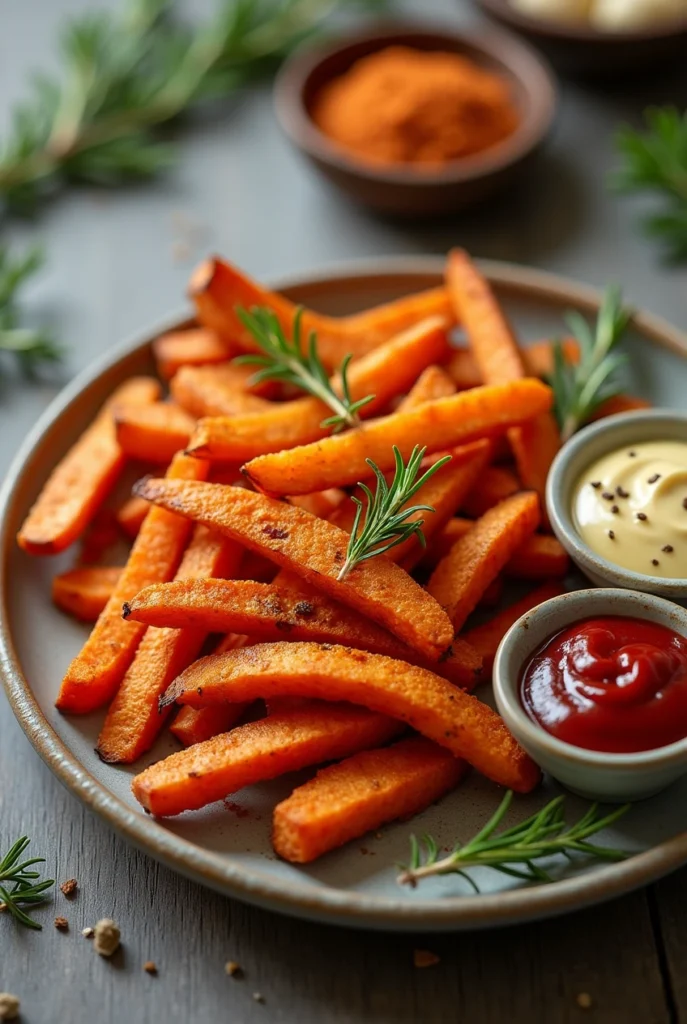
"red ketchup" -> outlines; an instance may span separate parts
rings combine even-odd
[[[663,747],[687,736],[687,640],[664,626],[640,619],[610,616],[580,621],[550,638],[531,659],[524,671],[521,684],[521,700],[530,717],[548,732],[561,740],[581,748],[607,752],[628,753]]]

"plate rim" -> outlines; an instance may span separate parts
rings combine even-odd
[[[24,469],[48,429],[74,404],[85,390],[164,331],[189,324],[192,319],[187,310],[121,342],[88,365],[56,396],[31,430],[15,456],[0,491],[0,675],[13,713],[35,750],[63,784],[134,846],[176,871],[222,893],[274,911],[328,923],[385,930],[445,931],[503,926],[565,913],[624,893],[655,880],[687,861],[687,831],[624,861],[548,885],[475,896],[447,896],[432,900],[392,899],[326,887],[317,888],[276,880],[262,870],[235,863],[171,832],[147,815],[129,807],[84,767],[50,725],[24,677],[9,629],[7,571],[9,547],[15,543],[8,529],[14,500],[24,479]],[[314,272],[285,275],[271,281],[271,288],[288,289],[338,286],[347,291],[353,282],[373,278],[380,282],[399,275],[441,277],[445,263],[441,257],[410,257],[344,262]],[[518,291],[527,298],[569,303],[589,312],[598,307],[601,296],[597,289],[548,272],[498,261],[480,260],[479,265],[493,284]],[[642,311],[635,314],[634,324],[641,333],[680,355],[687,356],[687,335],[656,315]]]

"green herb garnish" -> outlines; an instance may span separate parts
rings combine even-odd
[[[60,360],[62,353],[58,345],[44,332],[21,326],[17,301],[18,294],[24,282],[40,268],[43,262],[43,256],[40,249],[34,248],[19,257],[12,256],[7,246],[0,246],[0,350],[11,354],[18,362],[22,370],[28,374],[32,374],[40,364]]]
[[[425,520],[411,517],[422,511],[435,512],[434,507],[424,504],[409,506],[407,504],[427,481],[443,466],[451,460],[451,456],[445,456],[432,465],[418,480],[417,476],[426,450],[415,445],[406,466],[398,448],[394,445],[395,473],[390,485],[377,465],[371,459],[365,459],[377,479],[377,486],[374,494],[364,482],[358,483],[367,500],[364,524],[360,527],[364,503],[357,497],[350,498],[357,507],[344,564],[337,578],[343,580],[354,566],[363,561],[381,554],[415,536],[423,548],[426,542],[422,530]]]
[[[0,862],[0,899],[2,907],[24,926],[38,930],[43,927],[27,914],[21,907],[33,907],[43,903],[48,899],[46,892],[55,884],[53,879],[44,880],[39,882],[40,872],[31,869],[34,865],[44,863],[44,858],[21,859],[30,842],[29,837],[22,837],[16,841],[5,856]]]
[[[438,843],[430,836],[424,836],[420,841],[412,835],[410,861],[398,877],[399,883],[414,886],[424,878],[437,875],[457,874],[465,878],[477,893],[479,888],[466,870],[471,867],[488,867],[515,878],[530,882],[553,882],[553,877],[535,862],[561,853],[568,857],[577,854],[599,860],[618,861],[628,857],[627,852],[587,842],[589,838],[615,822],[629,810],[628,804],[603,817],[599,816],[597,804],[593,804],[582,818],[574,825],[567,827],[564,816],[564,796],[557,796],[540,811],[519,824],[495,835],[496,830],[509,809],[513,794],[508,791],[493,816],[479,833],[467,844],[457,844],[451,854],[440,859]]]

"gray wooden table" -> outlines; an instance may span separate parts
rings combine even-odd
[[[356,933],[292,921],[228,901],[172,874],[125,844],[62,788],[38,759],[0,698],[0,843],[26,832],[57,879],[79,878],[79,896],[69,904],[61,897],[41,915],[47,926],[41,934],[16,929],[6,915],[0,916],[0,987],[21,995],[25,1022],[83,1021],[180,1024],[189,1020],[305,1024],[393,1021],[536,1024],[590,1020],[608,1023],[687,1021],[686,927],[687,870],[612,904],[566,918],[496,933],[432,937]],[[51,323],[70,347],[65,379],[114,342],[178,308],[192,262],[212,249],[224,253],[258,276],[297,271],[358,257],[443,252],[454,243],[462,244],[478,255],[533,264],[600,285],[610,278],[624,282],[629,299],[687,327],[686,272],[662,268],[634,228],[642,204],[609,198],[603,182],[612,162],[611,131],[619,119],[636,119],[645,102],[687,102],[687,75],[677,79],[595,90],[572,85],[563,86],[559,118],[549,146],[522,186],[459,220],[422,226],[398,225],[372,218],[331,193],[293,154],[275,127],[268,91],[257,91],[197,119],[182,137],[179,164],[161,183],[108,195],[81,189],[61,198],[45,210],[38,225],[10,224],[2,229],[19,240],[40,236],[48,246],[49,266],[26,293],[33,316]],[[84,0],[0,0],[0,139],[12,100],[22,94],[29,69],[52,64],[57,23],[67,12],[102,5]],[[18,386],[13,382],[0,393],[0,456],[6,468],[16,445],[56,392],[58,385]],[[117,918],[123,932],[123,954],[112,963],[99,959],[79,932],[104,914]],[[453,21],[472,17],[451,0],[426,0],[422,7]],[[412,951],[420,946],[438,953],[441,962],[428,970],[413,970]],[[223,972],[229,958],[242,963],[246,978],[235,982]],[[70,933],[59,934],[50,923],[57,912],[69,917]],[[142,972],[148,958],[158,963],[158,978]],[[591,995],[591,1010],[578,1005],[579,993]]]

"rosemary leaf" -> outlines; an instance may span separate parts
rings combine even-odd
[[[23,836],[15,842],[0,862],[0,901],[5,909],[21,924],[29,928],[39,930],[43,927],[22,908],[38,906],[48,899],[47,892],[55,884],[53,879],[38,881],[40,873],[32,869],[34,865],[44,863],[44,858],[33,858],[22,860],[23,855],[30,843],[29,837]]]
[[[46,333],[21,326],[17,301],[20,290],[25,281],[39,270],[43,262],[42,251],[36,247],[17,257],[12,254],[7,246],[0,246],[0,352],[9,353],[16,360],[23,372],[29,375],[33,374],[42,363],[59,361],[63,353],[60,348]]]

